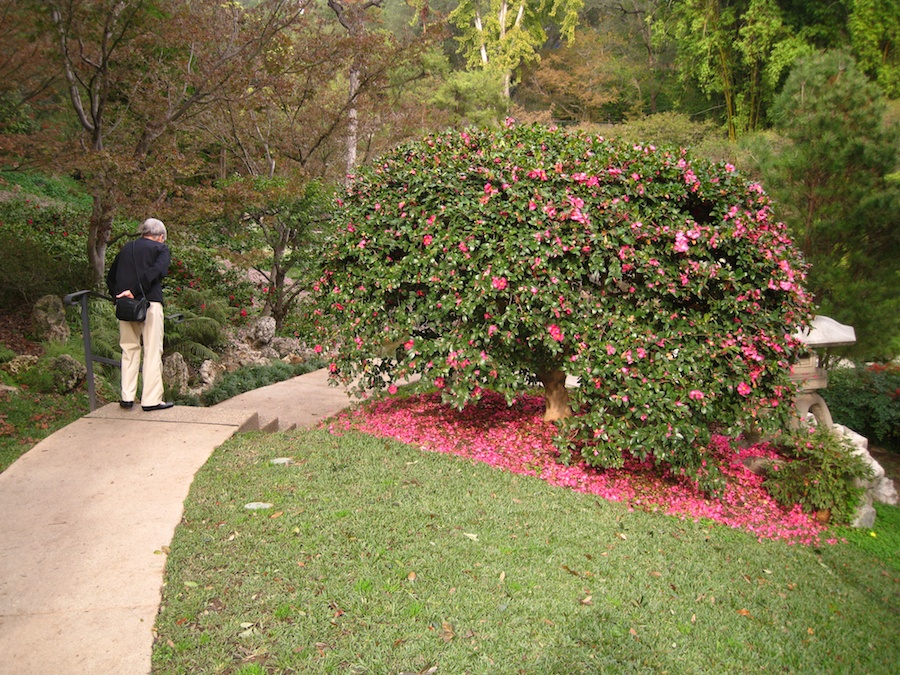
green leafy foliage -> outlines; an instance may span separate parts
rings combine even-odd
[[[89,287],[90,277],[84,254],[87,218],[86,214],[67,205],[37,200],[31,194],[0,201],[0,304],[10,309],[20,303],[31,304],[45,294],[61,295]]]
[[[748,184],[730,167],[696,160],[681,150],[620,143],[533,126],[491,131],[450,132],[403,146],[360,174],[335,213],[338,233],[324,256],[325,273],[315,288],[323,335],[338,350],[330,368],[338,380],[377,390],[416,372],[442,390],[445,401],[461,407],[487,388],[504,392],[509,400],[534,381],[534,374],[557,370],[581,379],[572,394],[578,415],[562,422],[558,442],[565,458],[573,451],[595,466],[621,466],[624,453],[671,464],[713,488],[719,473],[704,455],[712,426],[735,433],[743,425],[779,426],[788,419],[793,391],[787,368],[798,345],[788,336],[808,318],[810,308],[802,287],[803,269],[782,225],[773,220],[768,198],[757,184]],[[773,413],[756,418],[761,407]]]
[[[781,452],[791,460],[786,463],[772,468],[764,484],[775,499],[785,506],[799,505],[806,511],[830,511],[832,521],[836,523],[847,523],[851,521],[859,504],[864,489],[853,484],[856,479],[871,478],[871,469],[859,456],[853,453],[854,447],[840,435],[832,431],[822,428],[813,430],[801,430],[792,434],[779,444]]]
[[[310,181],[297,185],[285,180],[255,178],[242,188],[247,197],[240,216],[244,228],[257,239],[261,259],[254,266],[263,279],[264,312],[276,319],[276,330],[281,331],[286,317],[294,310],[301,296],[318,273],[317,255],[328,227],[328,208],[332,200],[332,193],[322,182]],[[231,187],[236,188],[241,186],[236,182]]]
[[[830,370],[828,387],[820,392],[827,404],[834,420],[865,436],[873,443],[896,452],[900,452],[900,367],[896,364],[874,364],[867,367],[860,365],[854,368],[841,368]]]
[[[167,322],[165,329],[165,353],[180,352],[190,364],[197,366],[204,360],[217,358],[216,349],[223,344],[225,333],[225,326],[231,313],[225,300],[212,291],[199,291],[192,288],[182,288],[176,299],[166,305],[166,316],[177,316],[177,320]]]
[[[219,251],[218,246],[201,243],[201,245],[171,245],[172,257],[169,273],[164,282],[166,295],[178,304],[182,295],[188,296],[185,301],[188,307],[198,304],[192,297],[192,292],[201,292],[208,309],[217,313],[212,317],[221,322],[225,320],[218,312],[218,306],[211,303],[213,294],[228,302],[228,320],[239,322],[247,317],[259,303],[260,289],[255,284],[248,280],[245,272],[217,255]]]

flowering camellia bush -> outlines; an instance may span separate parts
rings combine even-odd
[[[792,410],[789,365],[799,345],[789,336],[808,321],[811,308],[802,288],[803,268],[782,224],[774,220],[769,199],[758,184],[747,184],[732,167],[695,160],[682,150],[628,145],[534,125],[493,131],[453,131],[403,146],[357,175],[337,210],[338,233],[325,253],[325,272],[315,288],[319,326],[336,355],[331,365],[333,379],[365,390],[391,388],[404,377],[419,373],[441,390],[444,401],[460,408],[487,389],[503,393],[509,401],[538,380],[545,386],[546,420],[558,420],[556,442],[565,461],[576,451],[593,466],[620,467],[626,455],[667,464],[711,489],[717,488],[718,462],[708,450],[712,431],[733,435],[750,425],[763,430],[783,426]],[[566,391],[565,376],[578,377],[581,386]]]

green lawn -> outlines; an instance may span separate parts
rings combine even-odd
[[[819,549],[758,540],[739,531],[643,512],[447,455],[434,454],[353,432],[336,437],[322,430],[236,437],[217,450],[195,480],[171,548],[153,663],[153,673],[420,673],[436,667],[435,674],[487,673],[897,673],[900,626],[900,571],[889,553],[878,558],[853,545],[827,545]],[[245,510],[249,502],[271,502],[271,509]],[[292,457],[290,466],[270,464],[277,457]]]

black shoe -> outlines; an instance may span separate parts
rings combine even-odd
[[[175,403],[169,402],[163,402],[156,405],[150,406],[142,406],[143,411],[151,411],[168,409],[173,407]]]
[[[120,400],[119,404],[121,408],[126,409],[130,409],[133,407],[134,403],[133,401],[128,401]]]

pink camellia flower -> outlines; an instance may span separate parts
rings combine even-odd
[[[507,288],[507,280],[503,277],[492,277],[492,284],[493,288],[499,290],[503,290]]]
[[[686,236],[683,232],[678,232],[676,233],[674,249],[677,252],[687,252],[689,249],[689,244],[688,240]]]
[[[548,328],[548,331],[551,337],[558,342],[562,342],[564,338],[563,333],[559,326],[555,324],[551,324]]]
[[[323,349],[322,345],[321,344],[317,344],[314,348],[315,353],[319,354],[322,353]]]
[[[396,394],[398,390],[397,386],[392,384],[388,387],[388,391],[391,395]]]
[[[606,350],[607,354],[611,356],[615,354],[616,352],[616,348],[611,344],[607,344],[606,346]]]
[[[498,327],[495,325],[490,325],[488,329],[488,336],[492,336],[498,331]]]
[[[737,389],[738,393],[742,395],[742,396],[746,396],[750,394],[752,390],[749,385],[742,381],[742,382],[738,384]]]
[[[425,235],[423,238],[423,244],[426,246],[432,245],[431,244],[434,238],[430,235]]]
[[[699,400],[703,399],[705,395],[702,391],[698,390],[691,390],[689,393],[689,398],[693,400]]]
[[[434,381],[435,386],[439,389],[443,389],[446,385],[445,379],[442,377],[437,377]]]

